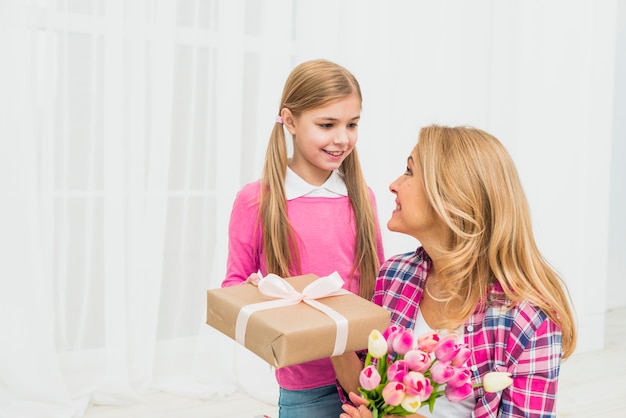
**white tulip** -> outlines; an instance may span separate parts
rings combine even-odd
[[[483,378],[483,386],[486,392],[498,392],[506,388],[512,384],[513,380],[511,377],[511,373],[505,372],[488,372]]]
[[[368,341],[368,351],[371,356],[375,358],[381,358],[387,354],[388,347],[387,342],[381,333],[377,330],[372,330],[369,336]]]

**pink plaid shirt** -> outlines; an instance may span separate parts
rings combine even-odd
[[[480,387],[475,387],[474,394],[477,403],[471,417],[556,417],[556,398],[562,350],[561,343],[561,330],[546,314],[525,300],[510,309],[500,309],[508,303],[500,285],[496,282],[490,291],[486,308],[476,310],[465,324],[465,341],[473,351],[468,363],[472,371],[472,383],[480,384],[484,375],[491,371],[507,371],[512,374],[513,384],[501,392],[488,394]],[[413,328],[427,275],[432,262],[421,246],[416,251],[392,257],[383,264],[378,275],[373,301],[391,311],[391,322],[406,328]]]

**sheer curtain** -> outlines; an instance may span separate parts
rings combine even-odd
[[[353,71],[361,83],[365,99],[358,147],[367,180],[377,196],[387,256],[414,248],[417,243],[384,229],[394,201],[386,186],[401,173],[421,125],[467,123],[486,129],[502,139],[516,161],[528,193],[541,249],[568,280],[578,309],[582,350],[601,347],[605,306],[609,195],[617,1],[449,1],[315,0],[0,0],[0,251],[0,417],[80,417],[88,403],[132,403],[150,389],[209,399],[241,389],[267,402],[276,402],[276,387],[271,369],[258,358],[205,325],[205,289],[219,286],[225,270],[228,219],[233,198],[243,184],[258,178],[284,80],[294,65],[306,59],[322,57],[335,60]],[[598,262],[580,263],[581,253]]]
[[[273,39],[290,33],[290,2],[275,2],[270,9],[282,8],[264,19],[260,2],[226,1],[110,1],[1,1],[2,65],[2,156],[2,259],[0,378],[1,415],[9,417],[81,416],[87,403],[133,403],[144,390],[161,389],[193,397],[215,397],[235,390],[230,342],[205,328],[205,290],[219,285],[225,259],[223,248],[227,233],[223,224],[235,191],[240,187],[242,134],[252,135],[249,121],[256,120],[254,102],[244,109],[243,96],[255,96],[262,83],[243,69],[262,75],[274,64],[292,65],[288,54],[277,54]],[[251,83],[240,82],[247,75]]]

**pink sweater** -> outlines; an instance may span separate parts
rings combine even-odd
[[[289,220],[298,236],[302,270],[302,274],[315,274],[319,276],[325,276],[337,271],[346,282],[344,287],[354,293],[359,294],[358,273],[352,283],[348,283],[349,274],[352,267],[356,250],[356,230],[351,206],[348,197],[329,198],[323,197],[301,197],[288,201],[287,206]],[[261,232],[257,217],[260,181],[246,185],[238,194],[233,205],[229,227],[229,246],[226,277],[222,283],[223,288],[243,283],[251,273],[261,270],[263,274],[267,273],[264,258]],[[322,359],[275,370],[278,385],[286,389],[301,390],[335,384],[335,374],[329,359]],[[377,223],[377,241],[379,262],[384,262],[382,242],[379,225]],[[372,202],[376,211],[375,197],[370,190]]]

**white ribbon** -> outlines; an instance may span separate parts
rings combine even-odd
[[[259,291],[265,295],[277,299],[243,306],[237,317],[235,339],[244,346],[246,328],[250,316],[257,311],[293,305],[303,302],[325,314],[335,321],[337,327],[334,350],[332,356],[342,354],[346,348],[348,332],[348,320],[340,313],[315,300],[331,296],[350,294],[350,292],[342,288],[344,282],[339,273],[335,272],[330,275],[317,279],[305,287],[300,294],[292,285],[278,275],[270,274],[260,280],[258,284]]]

